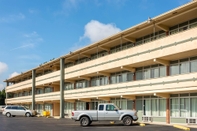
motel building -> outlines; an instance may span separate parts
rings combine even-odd
[[[119,33],[65,55],[59,58],[53,59],[25,72],[17,76],[4,80],[7,84],[6,91],[7,95],[6,104],[12,104],[25,105],[41,114],[44,109],[50,111],[51,116],[59,116],[60,118],[71,117],[72,110],[95,110],[98,103],[103,103],[107,102],[114,103],[122,109],[134,109],[138,111],[139,121],[148,122],[176,123],[189,124],[197,124],[197,1],[192,1],[188,3],[165,13],[138,24]]]

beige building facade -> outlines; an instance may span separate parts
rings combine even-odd
[[[17,76],[4,80],[7,84],[6,91],[7,95],[6,104],[17,104],[24,105],[36,110],[40,113],[44,110],[49,110],[52,116],[71,117],[71,110],[83,110],[96,109],[98,103],[109,102],[113,102],[123,109],[134,109],[138,111],[139,121],[149,122],[153,122],[193,124],[197,124],[197,0],[191,2],[160,15],[154,18],[149,18],[148,20],[112,36],[68,54],[59,58],[51,60]]]

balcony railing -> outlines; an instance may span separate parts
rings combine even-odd
[[[176,54],[182,52],[190,51],[196,49],[197,49],[197,46],[193,46],[194,44],[197,40],[197,36],[195,32],[197,31],[197,28],[193,28],[189,30],[188,30],[175,34],[150,42],[149,43],[138,46],[119,52],[102,57],[94,60],[70,67],[65,69],[66,74],[65,78],[67,79],[93,73],[104,70],[108,70],[112,68],[121,67],[119,66],[129,65],[149,60],[154,60],[152,59]]]
[[[185,74],[173,76],[164,77],[160,78],[144,80],[130,82],[115,84],[108,85],[102,86],[85,88],[72,90],[68,90],[64,91],[64,98],[67,99],[72,99],[87,98],[106,97],[112,96],[131,95],[140,95],[158,93],[166,93],[182,91],[197,90],[197,73],[188,73],[190,74]]]
[[[40,94],[35,95],[35,100],[36,102],[43,101],[47,101],[60,100],[60,92],[59,91],[57,92],[52,92],[48,93]]]
[[[6,99],[6,103],[9,104],[14,104],[27,103],[31,103],[32,101],[32,96],[20,96],[22,97],[10,98]]]

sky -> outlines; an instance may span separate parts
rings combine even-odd
[[[4,80],[12,77],[36,67],[42,63],[54,58],[57,58],[68,53],[68,52],[73,51],[92,43],[98,41],[145,21],[150,17],[152,18],[191,1],[192,0],[0,0],[0,90],[2,90],[5,86]]]

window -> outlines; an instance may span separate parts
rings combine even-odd
[[[172,61],[170,67],[170,75],[175,75],[179,74],[179,66],[178,61]]]
[[[189,71],[189,62],[187,57],[186,59],[184,59],[180,60],[180,73],[182,74],[190,72]]]
[[[104,107],[104,105],[99,105],[99,111],[103,111]]]
[[[113,105],[106,105],[106,110],[109,111],[114,111],[115,110],[115,106]]]
[[[150,67],[144,67],[144,72],[143,70],[144,78],[145,79],[149,79],[150,77]]]
[[[46,93],[53,92],[53,87],[45,87],[44,92]]]
[[[25,110],[25,108],[23,107],[18,107],[18,110]]]
[[[190,64],[191,68],[191,72],[197,72],[197,57],[193,57],[191,58],[190,59],[190,63],[191,65]]]
[[[9,106],[7,107],[5,108],[7,109],[11,109],[11,107]]]
[[[136,71],[136,80],[142,80],[143,78],[143,74],[142,70],[138,70],[140,71]]]
[[[10,109],[18,109],[18,107],[16,106],[14,106]]]

